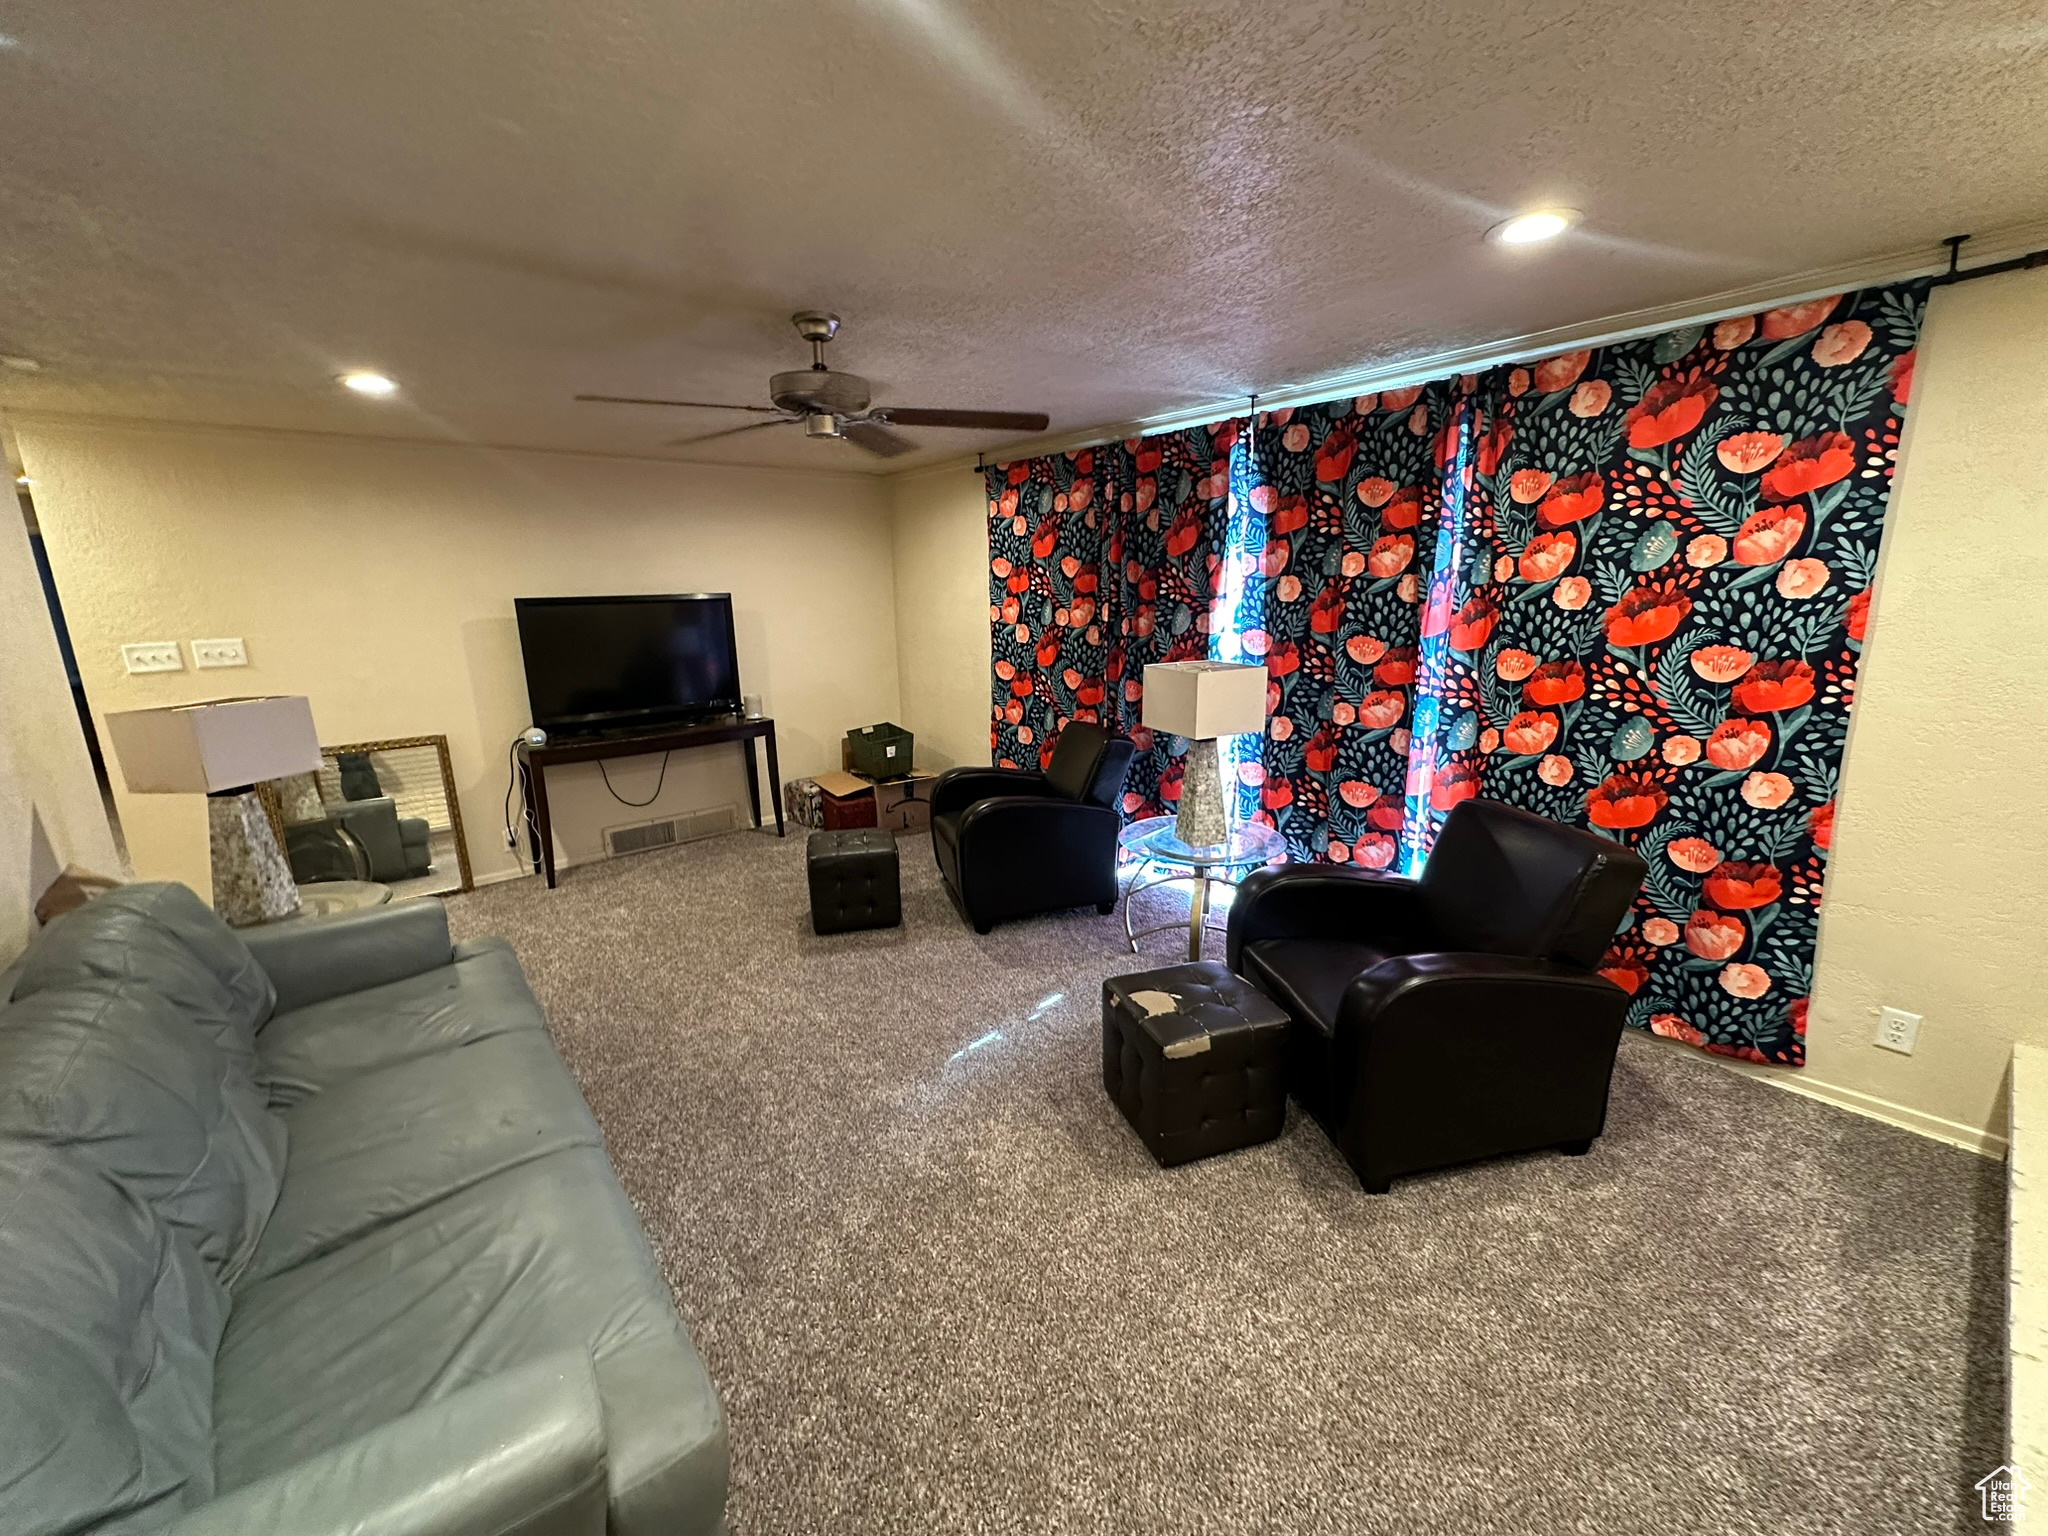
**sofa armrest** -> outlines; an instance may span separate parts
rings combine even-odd
[[[340,995],[410,977],[451,963],[453,952],[443,903],[435,899],[417,899],[331,916],[241,930],[243,939],[276,988],[274,1015]]]
[[[606,1438],[602,1408],[590,1360],[582,1351],[566,1351],[515,1367],[195,1509],[167,1529],[166,1536],[349,1536],[375,1531],[381,1536],[604,1536],[608,1507]]]
[[[1365,1133],[1418,1115],[1431,1135],[1443,1134],[1446,1103],[1502,1125],[1526,1116],[1548,1121],[1574,1118],[1595,1135],[1604,1121],[1608,1087],[1630,999],[1626,992],[1602,976],[1540,959],[1463,952],[1409,954],[1385,960],[1354,979],[1340,1002],[1332,1046],[1331,1077],[1351,1089],[1349,1125]]]
[[[1390,1019],[1427,1015],[1431,1029],[1496,1022],[1517,1037],[1539,1034],[1548,1022],[1596,1016],[1619,1029],[1629,1001],[1628,993],[1601,975],[1542,959],[1474,952],[1429,952],[1395,956],[1361,973],[1349,986],[1339,1007],[1338,1031],[1383,1026]]]
[[[1000,796],[1025,796],[1048,797],[1054,793],[1042,774],[1035,771],[978,767],[960,767],[944,771],[934,783],[931,794],[932,815],[936,816],[963,809],[978,800]]]
[[[971,857],[999,868],[1034,863],[1056,864],[1076,858],[1108,857],[1113,863],[1121,820],[1110,808],[1060,798],[1026,794],[986,797],[974,801],[960,820],[958,837],[963,867]]]
[[[1256,870],[1241,882],[1233,898],[1227,931],[1226,964],[1240,976],[1243,947],[1265,939],[1328,939],[1377,942],[1396,949],[1424,947],[1432,940],[1417,881],[1379,872],[1316,864],[1302,864]]]
[[[977,923],[1009,914],[1112,901],[1117,894],[1116,851],[1121,819],[1110,808],[1060,798],[1030,795],[980,798],[959,818],[957,840],[958,895]]]

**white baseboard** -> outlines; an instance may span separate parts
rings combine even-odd
[[[1709,1056],[1713,1063],[1782,1090],[1806,1096],[1992,1159],[2004,1159],[2008,1143],[2003,1135],[1923,1112],[1873,1095],[1801,1076],[1797,1070],[1763,1068]]]

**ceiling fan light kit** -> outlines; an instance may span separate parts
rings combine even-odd
[[[839,316],[824,311],[799,311],[790,318],[799,335],[812,346],[813,359],[809,368],[775,373],[769,381],[770,406],[589,394],[575,395],[577,401],[700,409],[737,410],[776,418],[669,441],[668,447],[696,444],[765,428],[803,423],[806,437],[843,439],[878,457],[895,457],[915,450],[915,443],[888,429],[891,425],[990,431],[1043,432],[1050,423],[1044,413],[956,410],[884,406],[871,408],[872,393],[868,380],[829,369],[824,360],[824,347],[834,338],[841,323]]]

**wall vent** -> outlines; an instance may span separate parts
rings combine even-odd
[[[651,850],[734,831],[738,824],[737,808],[729,804],[645,822],[605,828],[602,835],[607,856],[615,856]]]

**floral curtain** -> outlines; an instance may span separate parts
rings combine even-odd
[[[1474,724],[1487,757],[1478,782],[1431,803],[1478,791],[1631,843],[1650,865],[1646,886],[1602,970],[1635,997],[1630,1022],[1726,1055],[1799,1065],[1837,784],[1925,294],[1916,284],[1822,299],[1490,375],[1479,391],[1472,432],[1495,449],[1476,455],[1468,496],[1472,591],[1457,593],[1465,640],[1451,627],[1448,745]],[[1416,763],[1425,777],[1460,770],[1443,754]]]
[[[1430,445],[1411,550],[1407,511],[1384,488],[1408,489],[1419,457],[1387,431],[1386,396],[1260,418],[1249,507],[1266,518],[1265,600],[1275,714],[1263,752],[1266,803],[1298,856],[1414,866],[1458,801],[1482,794],[1630,843],[1651,866],[1644,890],[1602,969],[1635,998],[1630,1022],[1728,1055],[1798,1066],[1838,774],[1926,288],[1915,283],[1823,299],[1399,392],[1413,434]],[[1305,688],[1285,644],[1306,625],[1316,666]],[[1387,497],[1376,525],[1352,510]]]
[[[1416,869],[1452,807],[1482,793],[1633,845],[1651,872],[1602,969],[1634,997],[1630,1023],[1728,1055],[1798,1066],[1838,777],[1926,286],[1914,283],[1833,296],[1593,350],[1293,411],[990,472],[997,758],[1028,762],[1067,718],[1102,718],[1140,740],[1125,811],[1154,814],[1177,798],[1179,764],[1137,726],[1142,663],[1204,654],[1265,662],[1270,724],[1262,741],[1234,744],[1242,805],[1282,830],[1294,857]]]
[[[1044,766],[1060,730],[1070,719],[1100,721],[1133,738],[1138,747],[1122,803],[1126,817],[1161,814],[1178,800],[1182,762],[1140,725],[1143,669],[1147,663],[1207,656],[1230,501],[1231,454],[1246,423],[1235,420],[991,468],[987,471],[993,658],[992,756],[1000,766]]]
[[[1268,672],[1269,729],[1259,762],[1240,766],[1240,777],[1255,781],[1264,815],[1287,837],[1292,856],[1389,868],[1403,861],[1410,743],[1415,722],[1423,592],[1436,572],[1442,509],[1442,463],[1455,403],[1452,389],[1435,385],[1261,416],[1250,458],[1249,530],[1241,542],[1249,566],[1240,642],[1246,659],[1264,659]]]

